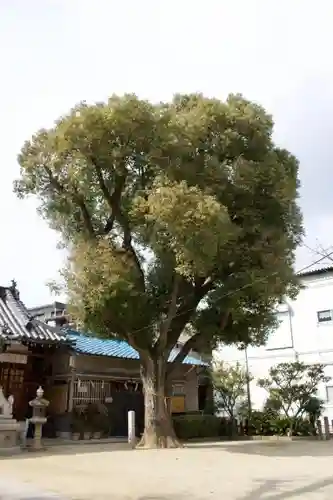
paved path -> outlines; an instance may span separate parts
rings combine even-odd
[[[0,500],[22,500],[53,499],[34,493],[26,492],[24,497],[16,481],[26,482],[33,488],[59,495],[57,499],[78,500],[289,500],[333,500],[333,441],[325,442],[260,443],[219,443],[208,445],[197,445],[178,450],[143,451],[114,448],[110,445],[54,448],[42,456],[29,454],[23,457],[4,458],[0,460],[0,478],[13,482],[18,491],[13,490]]]

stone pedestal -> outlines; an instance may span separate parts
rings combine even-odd
[[[20,428],[20,424],[13,418],[12,413],[13,401],[13,397],[8,398],[8,401],[4,396],[2,388],[0,386],[0,451],[15,451],[19,449],[18,442],[19,432]]]
[[[42,444],[42,427],[47,420],[46,418],[32,417],[29,421],[34,424],[34,438],[32,444],[32,449],[36,451],[41,450],[45,449],[44,448]]]
[[[14,448],[12,449],[18,448],[18,439],[20,427],[19,423],[14,419],[3,419],[0,415],[0,451],[4,449],[8,450],[9,449]]]

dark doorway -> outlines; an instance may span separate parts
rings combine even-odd
[[[208,388],[207,385],[199,385],[198,390],[198,402],[199,410],[201,411],[205,410],[207,399]]]
[[[113,402],[107,405],[110,414],[111,434],[112,436],[123,437],[127,436],[128,432],[128,411],[135,410],[136,434],[139,437],[143,431],[144,425],[144,400],[142,392],[136,391],[130,391],[124,390],[122,391],[116,391],[112,393]]]
[[[214,400],[213,389],[211,383],[207,383],[205,384],[199,385],[198,390],[198,402],[199,410],[206,413],[210,414],[214,414]]]

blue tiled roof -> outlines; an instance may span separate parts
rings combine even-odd
[[[91,355],[97,355],[127,359],[139,359],[139,355],[137,351],[124,341],[112,339],[102,339],[82,334],[72,330],[67,330],[68,336],[72,343],[72,348],[79,353]],[[203,361],[192,356],[187,356],[183,362],[184,364],[201,366],[205,366],[208,364]],[[171,353],[169,359],[170,363],[174,360],[178,352],[175,348]]]

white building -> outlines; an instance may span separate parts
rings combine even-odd
[[[325,411],[324,416],[328,416],[330,420],[333,419],[333,266],[310,271],[299,275],[302,287],[295,301],[289,300],[279,308],[278,314],[281,325],[270,336],[265,346],[261,347],[249,347],[247,351],[249,370],[254,379],[251,385],[251,398],[253,408],[261,408],[267,396],[267,391],[257,387],[255,380],[267,376],[270,367],[279,363],[298,360],[307,363],[322,363],[326,365],[325,371],[328,376],[332,377],[331,381],[319,388],[318,397],[325,401]],[[237,362],[246,363],[244,351],[240,351],[234,347],[222,346],[213,353],[215,358],[232,364]]]

